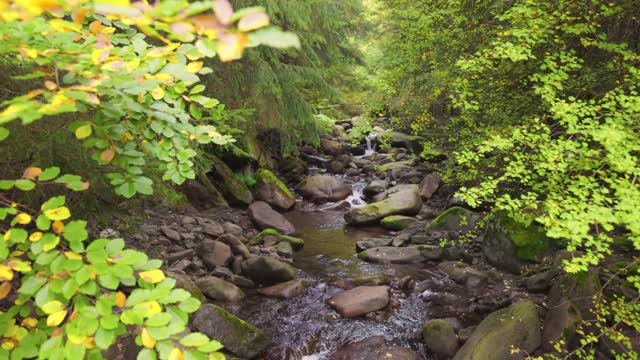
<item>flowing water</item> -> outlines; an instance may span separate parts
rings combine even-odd
[[[273,344],[264,355],[263,359],[294,359],[317,360],[327,359],[340,346],[348,342],[360,340],[372,336],[383,335],[389,343],[416,349],[421,359],[426,358],[421,344],[415,340],[415,334],[422,326],[426,310],[422,300],[403,295],[399,297],[399,304],[391,310],[385,319],[364,318],[360,319],[343,319],[325,304],[326,299],[344,290],[332,285],[337,280],[384,273],[396,279],[409,275],[418,280],[426,276],[420,268],[412,266],[385,266],[366,263],[355,257],[355,242],[362,238],[385,234],[380,228],[346,228],[342,212],[292,212],[285,215],[295,226],[305,242],[304,248],[295,255],[294,265],[303,271],[301,276],[309,279],[311,283],[303,295],[287,300],[251,295],[246,300],[236,304],[222,304],[230,311],[269,333],[273,339]]]

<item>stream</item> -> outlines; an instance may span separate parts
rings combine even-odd
[[[316,360],[327,359],[337,348],[345,343],[379,335],[384,336],[389,344],[413,348],[421,359],[426,359],[425,351],[421,343],[415,340],[415,333],[420,330],[424,321],[426,309],[423,301],[414,295],[403,295],[398,297],[397,304],[382,318],[343,319],[324,303],[326,299],[344,290],[333,285],[334,281],[384,273],[394,281],[408,275],[419,281],[427,276],[420,266],[402,265],[383,266],[364,262],[355,257],[357,240],[387,234],[382,228],[346,227],[342,212],[294,212],[284,214],[297,229],[300,237],[305,238],[305,247],[295,255],[293,265],[302,270],[300,277],[309,279],[311,283],[302,295],[288,300],[283,300],[250,294],[243,302],[222,305],[228,310],[272,335],[273,345],[264,352],[264,359],[295,359]]]

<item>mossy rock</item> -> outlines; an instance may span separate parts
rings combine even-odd
[[[383,218],[380,223],[383,228],[390,230],[396,231],[400,231],[405,229],[417,223],[417,219],[407,216],[397,215],[394,215]]]
[[[557,241],[547,237],[542,226],[533,223],[527,226],[516,222],[503,212],[500,212],[493,215],[489,220],[484,232],[483,251],[488,261],[498,268],[515,273],[519,273],[523,265],[527,262],[535,262],[540,260],[545,251],[556,245]]]
[[[230,204],[239,205],[250,205],[253,201],[253,195],[245,183],[237,178],[232,170],[221,160],[213,156],[214,168],[214,175],[210,177],[213,182],[218,185],[218,186]]]
[[[476,225],[482,216],[474,212],[464,208],[456,206],[448,209],[436,217],[428,227],[428,230],[439,231],[461,231],[466,232],[474,230]]]
[[[221,147],[216,147],[215,154],[225,162],[229,167],[237,170],[242,168],[248,165],[252,165],[257,164],[258,160],[249,153],[238,146],[234,144],[228,144]]]
[[[254,246],[262,244],[265,237],[271,236],[275,238],[280,242],[284,241],[290,243],[295,251],[300,250],[304,245],[304,240],[296,237],[280,234],[277,230],[273,229],[265,229],[250,239],[249,244],[250,245]]]
[[[260,200],[264,201],[275,207],[283,210],[287,210],[294,206],[296,201],[295,197],[288,188],[272,171],[265,169],[260,169],[255,174],[256,181],[255,190],[255,197]]]
[[[177,272],[173,272],[167,271],[167,275],[172,278],[176,280],[176,287],[183,289],[187,291],[195,298],[199,300],[204,303],[208,301],[205,296],[201,290],[189,276],[183,273]]]
[[[464,346],[457,352],[453,360],[503,359],[522,358],[513,356],[511,352],[513,348],[520,349],[531,355],[541,344],[540,324],[536,305],[531,300],[522,300],[507,308],[499,310],[489,315],[480,323]]]
[[[207,335],[211,338],[220,341],[224,346],[225,350],[229,351],[243,358],[254,358],[268,347],[271,343],[271,339],[263,331],[219,307],[212,304],[204,304],[193,316],[192,323],[197,330]]]

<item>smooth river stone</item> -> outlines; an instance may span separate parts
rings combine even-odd
[[[361,286],[341,293],[328,299],[327,303],[339,313],[343,317],[352,318],[364,315],[370,312],[376,311],[385,308],[389,302],[389,286]]]

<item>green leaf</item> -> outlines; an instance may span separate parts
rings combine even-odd
[[[180,344],[181,344],[188,347],[199,347],[209,343],[210,339],[205,335],[201,333],[191,333],[180,340]],[[214,349],[216,350],[211,350],[213,351],[220,350],[218,349]]]
[[[108,314],[110,315],[105,316],[100,319],[100,323],[101,327],[107,330],[113,330],[117,328],[120,323],[120,320],[118,315],[112,314]]]
[[[283,31],[276,27],[270,27],[258,30],[249,34],[249,40],[252,46],[265,45],[271,47],[284,49],[292,47],[300,49],[301,45],[299,37],[293,33]]]
[[[151,327],[155,327],[164,326],[170,322],[172,318],[173,317],[169,314],[165,312],[161,312],[161,313],[156,314],[151,317],[146,321],[146,325]]]
[[[20,179],[15,181],[15,186],[19,189],[25,191],[29,191],[35,188],[36,184],[32,180],[28,179]]]
[[[114,343],[116,338],[115,331],[106,329],[101,327],[96,331],[95,338],[95,342],[98,347],[102,349],[106,349],[110,347]]]
[[[15,181],[13,180],[0,180],[0,190],[10,190],[15,185]]]
[[[3,127],[0,127],[0,141],[2,141],[6,139],[10,134],[9,130]]]
[[[41,208],[43,211],[50,210],[57,208],[58,208],[64,205],[66,200],[65,196],[57,196],[51,198],[44,203],[42,204]]]
[[[191,297],[179,303],[179,309],[188,313],[192,313],[196,311],[200,307],[201,303],[200,301],[192,297]]]
[[[63,235],[66,240],[70,242],[80,242],[85,241],[88,237],[88,233],[86,229],[87,222],[83,220],[77,220],[66,223],[64,228]]]
[[[49,181],[55,178],[59,175],[61,171],[59,167],[51,167],[47,168],[39,175],[38,180],[41,181]]]
[[[152,188],[153,183],[152,180],[146,177],[137,177],[135,180],[135,190],[139,193],[146,195],[150,195],[153,194],[153,186]]]
[[[220,342],[215,340],[212,340],[208,342],[208,343],[198,347],[198,350],[205,353],[208,353],[217,351],[223,348],[223,346]]]
[[[137,356],[136,360],[157,360],[157,356],[155,351],[151,349],[147,349],[145,348],[140,351]]]
[[[77,128],[74,132],[77,139],[83,139],[89,137],[92,133],[93,132],[92,125],[91,123],[87,123]]]
[[[120,254],[123,249],[124,249],[125,243],[123,239],[119,238],[115,239],[113,239],[109,241],[106,245],[105,249],[107,253],[110,257],[114,257],[119,254]]]

